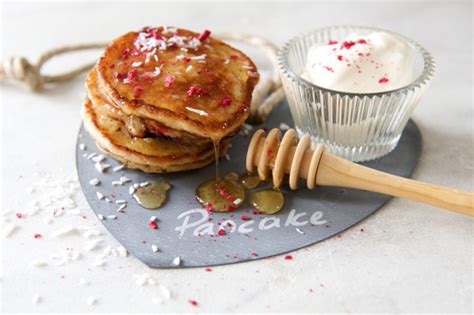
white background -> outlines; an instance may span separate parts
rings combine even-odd
[[[48,225],[43,221],[46,214],[16,219],[14,212],[26,211],[31,201],[46,193],[40,188],[30,195],[25,189],[45,177],[53,181],[75,174],[74,153],[77,130],[80,124],[79,108],[85,94],[81,78],[35,95],[12,85],[1,86],[2,174],[2,211],[12,210],[5,220],[18,223],[19,229],[9,238],[2,241],[1,304],[3,312],[159,312],[163,311],[310,312],[472,312],[473,219],[423,204],[396,199],[360,225],[335,238],[294,253],[292,262],[277,256],[273,259],[214,268],[210,273],[201,268],[185,270],[151,270],[132,257],[111,260],[103,267],[93,267],[91,254],[84,254],[79,261],[59,267],[34,268],[29,265],[33,259],[48,258],[56,251],[68,247],[80,248],[85,240],[77,235],[55,240],[48,233],[70,221],[76,224],[100,225],[86,208],[84,223],[68,215]],[[437,62],[437,71],[431,86],[413,116],[421,129],[424,141],[422,157],[414,175],[416,179],[473,191],[472,22],[472,6],[470,2],[458,3],[450,1],[433,3],[426,2],[380,3],[371,2],[331,3],[174,3],[139,4],[129,3],[7,3],[2,5],[2,56],[19,55],[33,58],[46,49],[66,44],[109,40],[123,33],[147,25],[174,25],[199,31],[206,28],[216,32],[231,31],[262,34],[280,45],[296,34],[322,26],[341,24],[374,25],[401,33],[419,42],[433,54]],[[156,286],[137,286],[134,276],[146,274],[171,290],[173,298],[158,305],[152,300],[160,294]],[[52,71],[76,64],[85,56],[74,55],[55,62],[48,68]],[[36,292],[43,298],[37,306],[30,301]],[[97,297],[97,303],[91,307],[86,303],[89,296]],[[195,308],[188,304],[187,299],[196,299],[200,305]],[[119,246],[105,231],[107,244]],[[45,236],[36,241],[31,235],[39,231]],[[262,56],[256,56],[257,62],[265,69]],[[84,205],[83,197],[78,193],[77,204]],[[79,285],[81,276],[91,284]]]

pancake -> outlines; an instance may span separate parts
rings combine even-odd
[[[125,125],[128,130],[130,135],[136,137],[144,138],[151,135],[158,136],[162,136],[174,139],[177,142],[184,144],[192,144],[202,145],[211,143],[210,139],[199,137],[183,131],[171,129],[160,123],[160,122],[132,115],[126,115],[117,105],[113,106],[114,103],[110,101],[106,94],[101,91],[97,83],[97,73],[95,67],[87,76],[85,84],[89,99],[92,103],[97,105],[95,110],[99,113],[106,115],[117,120],[121,120]]]
[[[217,141],[235,134],[248,116],[252,93],[259,77],[254,63],[242,52],[209,35],[205,32],[201,34],[182,29],[160,27],[156,28],[148,27],[139,32],[130,32],[117,38],[106,48],[97,64],[98,79],[97,86],[115,106],[119,107],[126,115],[152,120],[172,130],[181,131]]]
[[[86,98],[81,111],[85,127],[100,149],[124,163],[129,167],[138,169],[148,172],[158,173],[183,171],[202,167],[209,164],[215,160],[213,143],[205,145],[187,145],[178,143],[171,139],[159,137],[139,138],[131,136],[124,124],[120,119],[116,119],[107,115],[99,113],[104,104],[95,104]],[[224,141],[221,147],[220,155],[224,155],[228,145],[228,141]]]

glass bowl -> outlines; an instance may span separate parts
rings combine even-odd
[[[329,151],[351,161],[366,161],[378,158],[389,153],[396,147],[405,126],[424,92],[434,73],[435,67],[434,61],[430,53],[414,41],[393,32],[372,27],[356,26],[334,26],[320,29],[297,36],[288,41],[278,52],[278,63],[280,70],[280,74],[298,135],[310,134],[313,144],[323,143]],[[314,45],[326,44],[331,40],[339,41],[354,33],[361,35],[369,34],[378,31],[387,32],[403,40],[414,50],[414,61],[413,65],[416,78],[411,84],[397,89],[374,93],[350,93],[328,89],[316,85],[302,78],[309,49]]]

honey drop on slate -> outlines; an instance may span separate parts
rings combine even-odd
[[[218,212],[224,212],[231,211],[242,205],[245,199],[245,190],[241,184],[236,180],[234,180],[228,176],[225,176],[221,178],[208,180],[199,185],[196,190],[196,198],[206,209]]]
[[[274,214],[281,210],[284,204],[284,198],[283,194],[280,190],[276,189],[266,189],[250,193],[249,198],[249,202],[252,207],[261,212],[268,214]]]
[[[259,177],[256,175],[251,174],[247,174],[247,175],[242,176],[241,181],[242,185],[247,189],[251,189],[255,188],[259,185],[261,181]]]
[[[167,196],[167,192],[171,186],[166,181],[161,181],[151,180],[147,186],[143,187],[137,188],[133,196],[141,207],[152,210],[153,209],[158,209],[163,205],[166,200]]]

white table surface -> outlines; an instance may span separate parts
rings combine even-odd
[[[74,152],[77,132],[80,122],[79,108],[85,93],[81,78],[35,95],[10,85],[1,87],[2,135],[2,212],[13,211],[2,219],[4,224],[15,222],[19,227],[9,238],[2,240],[1,305],[2,312],[212,312],[472,312],[473,222],[471,218],[437,208],[405,200],[394,199],[374,215],[342,235],[294,253],[292,262],[279,258],[213,268],[211,273],[202,268],[183,270],[151,270],[134,258],[109,258],[103,267],[94,266],[94,260],[104,248],[89,253],[83,252],[79,260],[55,267],[51,256],[68,247],[82,250],[86,239],[80,236],[52,237],[52,232],[70,223],[76,226],[95,226],[104,233],[104,245],[119,246],[87,208],[83,197],[78,191],[75,200],[86,219],[67,212],[50,223],[45,222],[51,213],[44,209],[40,214],[15,219],[15,212],[26,213],[36,199],[49,198],[54,192],[40,181],[59,185],[75,173]],[[33,58],[46,49],[60,45],[105,40],[145,25],[168,24],[199,30],[208,28],[214,31],[239,31],[263,35],[280,45],[295,34],[322,26],[337,24],[366,24],[391,29],[415,39],[433,53],[438,66],[434,80],[413,117],[421,129],[424,141],[422,157],[414,175],[416,179],[473,191],[472,20],[472,5],[468,2],[453,4],[409,3],[298,4],[273,3],[143,4],[121,3],[96,4],[90,3],[4,4],[2,10],[2,56],[21,55]],[[51,64],[51,71],[79,62],[83,56],[73,55]],[[137,276],[146,274],[154,279],[159,285],[137,285]],[[160,284],[172,292],[171,299],[158,303],[161,296]],[[49,265],[41,268],[30,266],[34,259],[44,259]],[[31,302],[35,293],[42,297],[38,305]],[[199,307],[190,306],[188,299],[198,300]],[[88,306],[87,299],[92,296],[98,301]],[[41,233],[43,238],[34,240],[33,233]],[[83,277],[89,284],[78,284]],[[263,58],[257,56],[257,61],[261,66]],[[36,187],[33,192],[27,192],[32,185]]]

